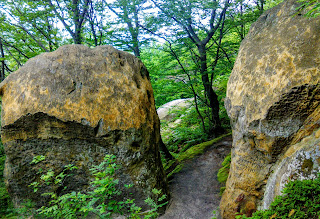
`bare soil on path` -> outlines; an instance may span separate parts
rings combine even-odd
[[[162,219],[209,219],[214,216],[213,211],[218,209],[221,198],[219,194],[221,185],[217,179],[217,174],[223,160],[230,152],[232,144],[232,137],[230,136],[224,138],[220,141],[209,146],[203,154],[189,161],[185,162],[184,166],[180,172],[175,174],[170,182],[170,189],[172,197],[165,214],[160,217]]]

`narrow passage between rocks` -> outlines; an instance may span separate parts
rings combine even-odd
[[[160,217],[162,219],[209,219],[214,216],[212,212],[218,208],[221,197],[219,194],[221,186],[217,179],[217,173],[225,156],[230,152],[232,144],[232,137],[228,136],[218,142],[213,144],[206,149],[205,153],[193,159],[186,162],[183,168],[179,173],[175,174],[173,179],[170,182],[170,189],[172,197],[167,210],[165,214]]]

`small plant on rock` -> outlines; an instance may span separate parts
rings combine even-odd
[[[222,166],[219,170],[217,176],[219,182],[223,184],[223,185],[220,189],[220,194],[221,196],[226,187],[225,186],[229,173],[231,161],[231,153],[229,153],[225,158],[223,162],[222,161]]]
[[[314,180],[301,180],[289,181],[286,185],[283,191],[282,190],[283,195],[277,196],[273,202],[271,203],[270,208],[266,210],[262,210],[255,212],[251,218],[256,219],[274,219],[272,218],[283,219],[291,218],[300,219],[318,219],[320,216],[320,177]],[[237,216],[238,219],[249,218],[241,214],[241,216]]]

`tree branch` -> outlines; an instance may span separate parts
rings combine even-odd
[[[62,23],[67,30],[70,34],[73,39],[75,40],[75,34],[71,29],[69,25],[68,26],[66,22],[65,21],[65,20],[58,11],[57,11],[55,6],[53,5],[51,0],[47,0],[47,1],[49,4],[49,5],[54,12],[58,18]]]
[[[24,27],[20,24],[21,25],[15,24],[11,24],[13,25],[17,27],[18,27],[24,31],[38,44],[45,52],[49,52],[42,43],[35,38],[30,32],[29,30]]]
[[[206,38],[202,41],[202,44],[207,44],[213,36],[216,31],[219,27],[222,21],[222,19],[224,23],[225,17],[225,16],[227,9],[229,6],[229,0],[226,0],[224,6],[224,7],[221,13],[220,14],[219,20],[215,26],[214,27],[214,22],[216,15],[216,9],[213,10],[211,15],[210,24],[210,29],[209,33]]]
[[[15,56],[14,57],[8,48],[4,43],[3,45],[7,51],[16,62],[17,62],[18,66],[22,66],[22,65],[19,60],[16,59]]]
[[[11,47],[18,51],[19,53],[20,54],[26,58],[28,59],[31,58],[26,55],[19,49],[13,45],[9,43],[9,42],[2,38],[1,38],[4,43],[3,44],[5,47],[6,45]],[[6,47],[7,51],[10,51],[7,49]]]

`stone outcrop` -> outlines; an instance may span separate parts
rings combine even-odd
[[[168,141],[173,138],[172,137],[172,136],[176,129],[181,123],[183,121],[183,117],[185,116],[184,112],[188,111],[192,106],[193,102],[193,98],[190,98],[186,99],[179,99],[171,101],[163,105],[157,109],[157,112],[159,116],[159,118],[161,122],[161,128],[160,130],[162,138],[164,141]],[[180,116],[177,115],[179,114]]]
[[[177,113],[175,113],[188,108],[192,105],[193,101],[193,98],[189,98],[187,99],[179,99],[171,101],[163,105],[157,109],[157,111],[159,118],[162,122],[162,120],[169,122],[173,122],[171,121],[176,117]]]
[[[249,215],[258,208],[267,208],[275,196],[280,194],[287,180],[314,178],[319,170],[320,162],[320,83],[320,18],[306,18],[303,11],[296,11],[300,4],[294,0],[288,0],[265,12],[251,28],[246,38],[242,43],[235,65],[228,84],[227,97],[225,103],[229,116],[232,122],[233,136],[232,163],[226,187],[220,206],[223,218],[234,218],[235,214],[245,214]]]
[[[138,204],[144,204],[143,200],[152,193],[153,188],[161,189],[163,193],[168,195],[167,179],[164,173],[159,154],[160,126],[154,103],[153,91],[149,79],[148,71],[139,59],[125,52],[119,51],[110,46],[101,46],[93,49],[80,45],[69,45],[60,48],[54,52],[42,54],[31,59],[21,68],[7,77],[0,85],[0,91],[2,98],[2,138],[6,155],[5,177],[8,190],[17,206],[24,198],[32,199],[40,207],[46,200],[38,194],[33,193],[28,184],[39,179],[38,168],[52,169],[57,173],[61,172],[64,166],[71,163],[79,167],[76,174],[66,180],[65,184],[68,188],[82,191],[86,189],[89,181],[89,167],[93,164],[97,164],[101,162],[106,154],[114,154],[122,167],[117,173],[120,182],[135,185],[130,191],[125,191],[126,195],[132,192],[131,198],[137,199]],[[43,155],[47,158],[37,165],[29,164],[36,155]],[[45,188],[56,191],[62,188]]]

